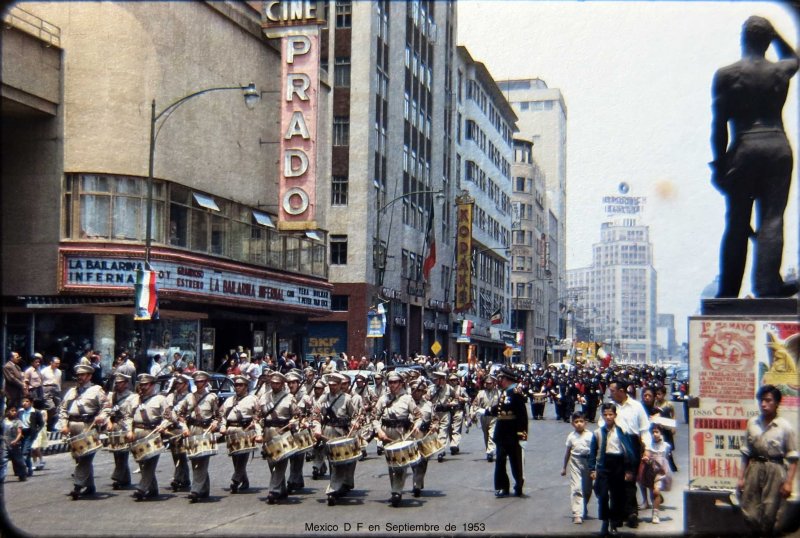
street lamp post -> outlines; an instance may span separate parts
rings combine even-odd
[[[211,92],[230,90],[239,90],[243,92],[246,106],[251,109],[260,98],[260,94],[256,89],[254,82],[246,86],[231,86],[207,88],[187,95],[170,104],[160,112],[156,114],[156,106],[155,99],[152,100],[151,108],[149,159],[147,191],[146,220],[145,261],[145,268],[150,270],[150,260],[152,237],[153,186],[155,146],[158,133],[173,111],[187,101],[197,96]],[[163,118],[160,125],[156,131],[157,122]]]

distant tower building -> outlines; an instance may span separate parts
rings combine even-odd
[[[653,362],[657,357],[657,274],[653,266],[653,247],[649,239],[649,227],[638,224],[634,217],[618,217],[602,224],[600,242],[593,245],[593,266],[568,271],[569,289],[585,286],[587,293],[577,296],[577,301],[583,310],[591,313],[586,319],[593,331],[616,357],[637,362]]]
[[[658,358],[664,360],[675,358],[678,352],[676,338],[675,318],[674,314],[658,314],[657,319],[657,332]]]
[[[563,301],[567,292],[566,277],[567,147],[567,108],[560,90],[548,87],[545,81],[536,78],[499,81],[498,85],[518,117],[517,125],[521,136],[533,141],[533,157],[544,175],[548,212],[547,220],[548,266],[552,272],[552,284],[547,286],[548,316],[548,335],[551,341],[564,337],[564,325],[560,321],[559,303]]]

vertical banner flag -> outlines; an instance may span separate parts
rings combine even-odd
[[[158,307],[156,285],[156,272],[151,270],[139,269],[138,268],[135,287],[135,304],[134,321],[149,321],[153,319],[158,319]]]
[[[492,315],[490,319],[492,325],[502,324],[503,320],[502,311],[502,307],[498,307],[497,309]]]
[[[465,319],[461,323],[461,330],[459,335],[457,338],[457,343],[469,343],[473,326],[475,326],[473,322]]]
[[[472,256],[472,225],[474,200],[465,190],[462,195],[456,197],[457,212],[456,225],[456,254],[455,291],[455,302],[454,313],[463,312],[472,308],[472,288],[471,284],[472,270],[471,260]]]
[[[424,282],[429,282],[430,272],[436,263],[436,250],[434,226],[434,206],[432,202],[429,211],[429,216],[426,233],[425,242],[425,246],[427,250],[427,254],[424,260],[422,272]]]

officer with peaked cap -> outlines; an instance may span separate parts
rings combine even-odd
[[[105,424],[107,432],[117,434],[125,432],[126,420],[132,416],[136,399],[130,388],[131,376],[117,372],[113,379],[113,392],[106,400],[102,415],[106,420]],[[113,451],[114,469],[111,476],[113,489],[118,490],[131,484],[131,475],[129,465],[130,449],[118,450]]]
[[[502,367],[497,374],[498,381],[501,390],[500,397],[497,407],[497,421],[494,434],[494,439],[497,449],[497,457],[494,476],[495,496],[504,497],[509,494],[509,479],[506,469],[506,459],[509,463],[514,481],[514,496],[521,496],[524,482],[524,449],[527,443],[528,423],[527,408],[525,404],[525,398],[517,388],[517,374],[511,369],[507,367]]]
[[[92,384],[91,380],[94,369],[91,365],[76,365],[74,369],[77,381],[76,387],[71,388],[65,395],[59,413],[59,424],[62,435],[72,437],[82,434],[93,426],[102,424],[105,420],[101,413],[106,401],[106,395],[101,386]],[[94,480],[93,460],[95,452],[81,456],[72,455],[76,462],[73,473],[73,490],[68,494],[76,501],[80,496],[93,495],[96,490]]]
[[[138,376],[137,394],[134,398],[134,410],[131,417],[127,421],[127,438],[129,442],[140,440],[157,431],[162,431],[169,427],[170,422],[164,415],[166,408],[166,401],[164,396],[159,393],[155,376],[143,373]],[[156,455],[139,462],[140,474],[140,481],[133,496],[136,501],[140,501],[158,496],[158,485],[156,475],[157,465],[161,455]]]
[[[198,370],[192,376],[196,389],[176,406],[175,412],[183,426],[184,443],[191,436],[197,436],[211,434],[217,430],[220,421],[219,402],[218,396],[210,390],[209,384],[210,376],[206,371]],[[204,498],[208,497],[210,493],[210,479],[208,471],[211,455],[191,458],[192,476],[192,484],[188,499],[190,503],[195,503]]]
[[[291,420],[300,414],[293,395],[288,390],[285,383],[286,377],[279,372],[272,372],[269,382],[271,390],[258,400],[258,413],[263,429],[263,441],[267,441],[278,436],[289,430]],[[287,457],[278,461],[267,461],[270,472],[269,492],[267,498],[268,504],[275,504],[278,500],[288,497],[288,492],[286,482],[286,473],[289,462]],[[262,439],[256,438],[257,442],[261,443]]]
[[[190,383],[191,378],[187,375],[175,372],[170,392],[166,397],[166,407],[165,416],[172,423],[167,433],[170,437],[169,446],[174,466],[173,478],[170,485],[174,492],[189,490],[191,483],[187,453],[182,434],[183,428],[178,417],[175,412],[175,408],[189,395]]]
[[[341,391],[341,385],[346,376],[336,373],[327,374],[327,381],[329,392],[320,399],[312,415],[312,422],[314,435],[317,440],[327,441],[348,436],[352,426],[352,421],[356,418],[357,410],[350,395]],[[326,489],[326,494],[328,498],[328,505],[333,506],[338,498],[344,495],[354,487],[354,483],[349,482],[354,474],[356,461],[341,464],[331,465],[330,483]]]
[[[255,432],[256,439],[261,433],[261,426],[257,418],[259,406],[257,398],[253,394],[248,394],[249,386],[249,378],[244,375],[235,375],[233,380],[235,395],[225,400],[220,411],[221,421],[220,433],[226,436],[243,435],[247,432]],[[251,456],[251,451],[231,455],[234,471],[231,480],[230,490],[233,494],[249,489],[249,480],[247,474],[247,464]]]

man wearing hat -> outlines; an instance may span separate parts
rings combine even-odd
[[[278,371],[271,373],[269,382],[271,390],[258,400],[258,415],[263,425],[263,440],[268,440],[289,430],[291,420],[299,415],[299,410],[294,398],[285,385],[286,377]],[[288,494],[286,483],[286,473],[289,462],[287,457],[278,461],[267,461],[271,475],[267,500],[268,504],[275,504],[279,499],[286,498]],[[257,438],[257,442],[261,443],[262,439]]]
[[[302,383],[303,378],[302,373],[298,370],[290,371],[286,376],[286,382],[289,390],[295,400],[299,413],[299,417],[301,421],[300,428],[306,428],[313,408],[314,402],[313,397],[309,394],[305,394],[305,387]],[[303,466],[306,460],[306,453],[299,453],[289,458],[289,475],[287,483],[287,491],[289,494],[304,488],[303,470]]]
[[[451,405],[451,410],[450,447],[451,456],[459,453],[459,446],[462,434],[462,430],[466,408],[469,398],[465,389],[460,383],[459,377],[455,374],[449,374],[448,378],[448,382],[453,391],[453,399]]]
[[[374,393],[369,387],[367,383],[367,379],[364,374],[360,373],[356,375],[355,382],[356,385],[352,392],[361,399],[361,403],[364,415],[370,415],[377,401],[377,398]],[[366,448],[375,435],[371,422],[367,421],[359,431],[359,435],[362,449],[362,461],[366,459],[367,453]]]
[[[163,431],[170,425],[170,421],[164,417],[166,406],[165,397],[159,393],[155,377],[149,374],[143,373],[138,376],[137,392],[139,397],[133,399],[134,410],[131,418],[127,419],[128,441],[132,442],[146,437],[155,431]],[[158,497],[158,486],[156,476],[157,465],[160,455],[158,454],[139,462],[141,477],[133,496],[137,502],[149,498]]]
[[[312,479],[316,480],[328,473],[327,470],[325,447],[322,442],[317,441],[312,451]],[[320,407],[325,397],[327,397],[328,389],[325,383],[320,379],[314,383],[311,395],[311,414],[310,419],[313,419],[314,409]]]
[[[229,398],[223,403],[220,414],[221,418],[220,433],[227,436],[240,435],[246,432],[254,431],[257,438],[261,433],[261,427],[256,418],[258,411],[258,399],[253,395],[248,394],[250,381],[246,375],[238,375],[233,378],[235,396]],[[230,490],[232,494],[247,490],[249,486],[249,480],[247,474],[247,463],[251,456],[251,451],[231,455],[234,471],[231,480]]]
[[[495,495],[500,498],[509,495],[509,479],[506,468],[506,461],[508,459],[514,481],[514,496],[521,496],[524,480],[524,459],[523,452],[527,442],[528,417],[524,394],[517,390],[517,375],[511,368],[502,367],[497,374],[501,392],[497,408],[497,421],[494,434],[494,439],[497,449],[497,457],[494,476]]]
[[[478,393],[472,405],[473,410],[482,431],[486,454],[487,461],[491,462],[495,459],[496,447],[493,437],[496,426],[497,418],[493,413],[493,409],[498,405],[500,394],[496,387],[496,379],[490,375],[484,378],[483,387]]]
[[[186,449],[183,444],[182,427],[178,417],[175,413],[175,408],[189,395],[190,379],[188,375],[175,372],[170,392],[166,397],[166,410],[165,415],[172,423],[169,433],[171,437],[169,444],[174,466],[173,478],[170,485],[174,492],[188,490],[191,485],[188,460]]]
[[[454,397],[453,389],[447,384],[447,373],[443,371],[438,370],[433,372],[434,385],[429,390],[429,398],[439,425],[438,438],[442,446],[446,446],[448,442],[450,435],[451,420],[450,405]],[[444,451],[437,456],[437,462],[442,462],[444,458]]]
[[[125,432],[126,420],[133,415],[135,397],[130,389],[130,376],[123,374],[116,374],[113,379],[113,390],[109,398],[107,398],[101,414],[105,419],[106,432]],[[119,490],[131,484],[131,476],[129,464],[130,450],[113,451],[114,463],[114,470],[111,476],[113,490]]]
[[[329,392],[323,396],[318,406],[314,409],[312,422],[315,439],[326,441],[342,437],[349,437],[353,420],[358,412],[350,395],[341,391],[341,385],[345,378],[343,374],[334,373],[327,375],[327,381]],[[343,464],[331,465],[330,482],[326,490],[329,506],[336,505],[336,499],[344,495],[354,487],[352,480],[357,462],[353,461]]]
[[[379,400],[376,405],[373,426],[380,440],[387,444],[405,439],[410,434],[416,433],[418,425],[422,423],[422,416],[420,411],[411,395],[406,392],[402,377],[397,372],[392,371],[387,376],[387,383],[389,387],[389,393]],[[407,467],[389,467],[389,473],[391,488],[391,505],[396,508],[400,504],[407,474]]]
[[[175,412],[183,424],[183,437],[212,434],[217,430],[220,418],[218,396],[210,390],[209,383],[210,376],[206,371],[199,370],[192,375],[196,389],[176,406]],[[204,498],[208,498],[210,491],[210,480],[208,470],[211,455],[191,459],[192,475],[191,489],[188,498],[190,503],[195,503]]]
[[[74,437],[93,427],[102,424],[106,419],[100,413],[105,404],[106,394],[99,385],[92,384],[91,380],[94,369],[88,365],[77,365],[74,369],[77,382],[76,386],[68,390],[62,403],[59,413],[59,428],[63,436]],[[81,457],[72,456],[75,460],[75,467],[73,473],[74,488],[69,494],[75,501],[82,495],[93,495],[96,491],[94,482],[93,461],[95,452]]]
[[[427,383],[421,378],[411,383],[412,397],[420,412],[420,421],[415,438],[422,438],[428,434],[431,430],[436,431],[438,428],[438,423],[433,412],[433,408],[427,398]],[[428,464],[428,458],[423,457],[419,463],[412,466],[412,470],[413,486],[412,493],[414,497],[420,497],[423,487]]]

